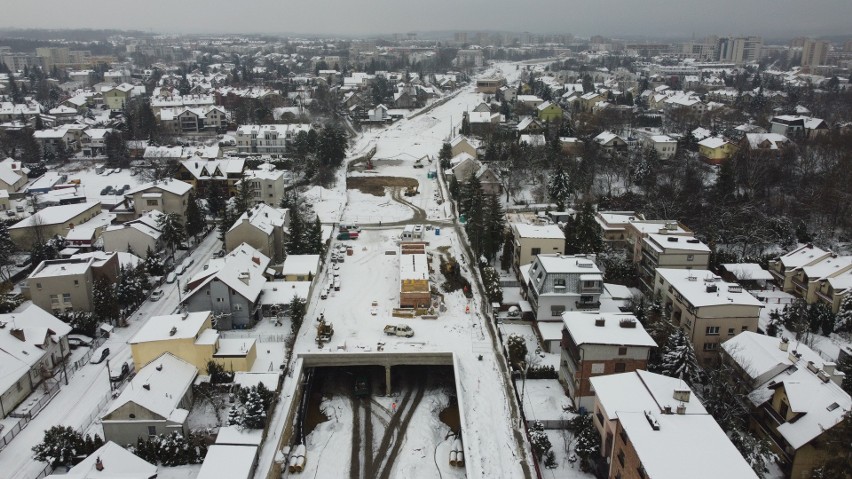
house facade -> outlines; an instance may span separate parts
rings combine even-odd
[[[531,225],[520,223],[510,223],[513,237],[513,264],[516,270],[522,266],[532,263],[538,254],[555,254],[560,255],[564,252],[565,236],[561,229],[555,225]]]
[[[594,256],[578,255],[538,254],[529,269],[521,270],[524,295],[529,302],[538,321],[562,321],[563,313],[571,311],[584,311],[597,310],[600,306],[600,297],[603,291],[603,276],[594,261]]]
[[[110,254],[104,259],[99,258],[46,260],[38,265],[26,280],[26,287],[21,289],[24,296],[32,300],[33,304],[56,315],[67,314],[77,311],[92,312],[95,283],[99,280],[103,280],[110,284],[114,284],[118,278],[119,266],[118,254]]]
[[[286,231],[289,225],[289,211],[285,209],[274,208],[265,204],[258,204],[239,217],[225,235],[225,251],[232,251],[244,243],[270,258],[277,264],[283,261]]]

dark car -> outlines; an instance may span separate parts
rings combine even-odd
[[[129,375],[130,371],[130,365],[126,362],[122,364],[122,366],[118,372],[113,371],[110,380],[114,382],[119,382],[125,379]]]

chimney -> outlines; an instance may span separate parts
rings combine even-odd
[[[244,284],[249,285],[250,281],[250,272],[248,271],[244,271],[239,274],[238,279],[242,281]]]
[[[96,459],[95,467],[97,471],[102,471],[104,470],[104,466],[102,461],[100,457],[98,456]]]
[[[820,369],[817,373],[818,378],[823,382],[825,383],[829,382],[830,378],[830,377],[825,371],[821,370]]]
[[[846,376],[844,372],[840,371],[834,371],[830,378],[833,382],[839,386],[842,386],[842,384]]]
[[[814,373],[817,373],[819,370],[816,366],[813,361],[808,361],[807,365],[807,369]]]
[[[670,405],[666,405],[663,409],[663,414],[670,415],[674,412],[672,412],[672,408]]]
[[[675,389],[673,394],[673,398],[678,401],[686,403],[690,401],[691,391],[688,389]]]
[[[636,328],[636,322],[635,318],[626,318],[620,320],[619,324],[621,328]]]
[[[679,404],[681,405],[678,405],[676,410],[678,415],[685,415],[686,410],[686,406],[683,404]]]
[[[150,391],[151,388],[149,383],[146,383],[141,386],[146,390]]]
[[[604,327],[605,325],[605,319],[603,318],[596,318],[595,321],[595,326],[598,327]]]
[[[177,330],[177,328],[173,326],[170,331],[169,334],[170,336],[174,336],[176,334]]]
[[[791,362],[796,363],[801,356],[798,352],[794,350],[790,352],[789,351],[788,358]]]
[[[25,337],[24,334],[23,329],[17,328],[15,328],[10,330],[11,335],[20,341],[25,341]]]
[[[827,374],[832,375],[835,373],[836,365],[836,363],[832,362],[824,362],[823,365],[822,370],[826,372]]]
[[[784,336],[779,343],[779,349],[782,351],[788,351],[789,343],[789,339],[785,337]]]
[[[258,265],[260,265],[260,258],[256,256],[253,256],[251,261]]]

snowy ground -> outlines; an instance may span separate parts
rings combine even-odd
[[[386,187],[384,196],[380,197],[372,195],[366,195],[358,190],[350,189],[347,193],[349,203],[358,204],[358,208],[347,208],[343,214],[342,221],[349,223],[364,224],[371,223],[403,221],[412,218],[413,212],[410,208],[393,200],[387,188]]]
[[[95,165],[90,163],[72,163],[55,170],[67,175],[69,183],[73,180],[80,180],[81,186],[80,191],[84,193],[87,199],[91,201],[102,201],[106,203],[113,204],[119,202],[123,199],[123,195],[107,195],[103,196],[99,193],[107,186],[111,186],[115,189],[121,189],[124,185],[128,185],[132,188],[144,182],[142,175],[134,174],[132,168],[124,168],[117,172],[110,173],[109,175],[97,174],[95,170]]]
[[[347,351],[375,350],[380,341],[385,343],[384,351],[453,351],[458,359],[457,375],[461,390],[457,392],[463,407],[463,434],[468,455],[466,471],[473,477],[522,477],[521,454],[516,445],[506,389],[483,319],[476,309],[477,301],[470,302],[459,292],[445,295],[447,311],[434,320],[390,318],[389,313],[398,300],[398,255],[385,255],[386,250],[398,250],[395,241],[402,228],[364,230],[358,240],[347,242],[354,247],[354,255],[347,258],[340,268],[342,288],[324,300],[319,300],[319,287],[310,302],[307,318],[297,338],[295,352],[317,352],[313,321],[321,313],[334,324],[335,336],[322,350],[329,353],[344,345]],[[371,129],[360,136],[349,151],[352,159],[377,146],[376,159],[402,160],[398,166],[391,165],[381,175],[403,176],[418,179],[422,189],[412,204],[428,212],[434,207],[435,218],[448,214],[438,207],[433,194],[423,188],[428,167],[413,169],[413,161],[427,155],[436,156],[443,142],[450,138],[458,127],[464,110],[474,108],[483,98],[468,87],[448,102],[423,115],[398,122],[385,129]],[[318,454],[330,461],[322,461],[317,477],[341,477],[349,471],[333,457],[346,455],[328,452],[342,450],[350,437],[342,432],[345,410],[332,398],[327,406],[334,419],[320,425],[309,437],[308,455]],[[421,468],[429,469],[431,450],[411,450],[407,453],[401,452],[394,469],[395,477],[420,477]],[[281,435],[283,413],[293,398],[286,398],[281,402],[260,459],[257,477],[264,477],[274,454],[275,439]],[[453,229],[443,227],[440,236],[427,231],[428,251],[435,253],[437,247],[447,247],[456,259],[464,256]],[[404,449],[411,444],[429,443],[431,448],[444,448],[442,439],[434,436],[437,431],[426,423],[417,436],[405,437]],[[387,199],[359,194],[355,202],[351,195],[342,215],[371,208]],[[385,324],[401,322],[410,325],[415,331],[415,336],[409,339],[384,336],[382,329]],[[504,72],[512,82],[520,72],[510,65],[503,65]],[[380,302],[379,316],[370,316],[370,304],[374,299]],[[343,194],[345,171],[340,171],[335,190]],[[316,211],[338,211],[314,201]],[[328,268],[319,275],[320,285],[328,281]],[[437,271],[439,264],[436,254],[432,259],[432,270]],[[339,205],[339,196],[332,200]],[[469,303],[470,313],[464,312]]]

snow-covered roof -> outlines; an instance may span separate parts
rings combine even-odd
[[[647,418],[645,411],[637,412],[618,412],[618,419],[638,457],[647,476],[656,479],[679,479],[685,477],[693,479],[708,479],[725,478],[754,479],[758,477],[712,416],[706,414],[686,415],[651,413],[652,419]]]
[[[556,225],[532,225],[521,223],[512,223],[512,226],[516,233],[521,238],[554,239],[564,239],[565,237],[561,229]]]
[[[125,192],[125,196],[129,196],[141,192],[147,192],[150,190],[159,190],[171,193],[175,195],[181,196],[187,193],[192,189],[192,185],[186,182],[174,179],[167,179],[169,180],[158,181],[145,183]]]
[[[790,269],[807,265],[812,263],[831,254],[830,251],[827,251],[812,245],[804,245],[783,255],[779,259],[785,268]]]
[[[91,252],[74,254],[70,259],[78,259],[87,260],[90,258],[94,258],[93,266],[98,266],[102,263],[110,259],[113,255],[117,255],[118,259],[119,265],[128,268],[135,268],[143,260],[134,254],[125,252],[115,252],[93,251]]]
[[[224,159],[212,160],[194,159],[186,160],[181,162],[182,166],[188,170],[196,179],[209,179],[215,177],[223,179],[228,175],[240,175],[244,171],[245,159],[241,158],[222,158]]]
[[[536,325],[544,341],[558,341],[562,339],[562,333],[563,325],[558,322],[552,322],[538,321]]]
[[[727,271],[734,275],[738,281],[761,280],[772,280],[773,276],[766,270],[762,268],[759,264],[753,263],[737,263],[735,264],[722,264],[721,266]]]
[[[696,270],[661,268],[657,268],[656,273],[673,287],[686,301],[694,307],[701,307],[723,305],[754,306],[762,307],[763,303],[755,298],[738,284],[726,282],[709,270]]]
[[[28,279],[50,278],[64,276],[71,276],[84,274],[92,265],[95,261],[94,257],[87,259],[66,259],[48,260],[42,261],[30,275]]]
[[[130,345],[155,341],[170,340],[193,338],[198,335],[206,321],[211,317],[211,311],[204,311],[200,312],[192,312],[151,317],[136,334],[129,341]]]
[[[604,146],[617,139],[623,142],[623,140],[616,134],[612,132],[608,131],[604,131],[596,136],[593,140]]]
[[[676,143],[676,140],[675,140],[667,135],[653,135],[649,138],[655,143]]]
[[[282,228],[285,224],[288,210],[276,208],[263,203],[259,203],[241,215],[234,223],[229,230],[229,232],[246,222],[268,235],[272,234],[275,228]]]
[[[257,452],[257,447],[242,445],[225,445],[215,444],[210,446],[196,478],[197,479],[219,479],[242,478],[249,477],[255,463],[255,459]]]
[[[549,274],[559,273],[560,274],[580,274],[585,275],[594,276],[597,278],[588,280],[602,281],[601,271],[595,263],[592,257],[588,257],[584,255],[564,255],[553,253],[548,253],[536,255],[536,263],[540,263],[544,271]]]
[[[164,419],[171,419],[182,423],[187,414],[186,410],[179,408],[179,404],[194,381],[198,371],[195,366],[167,352],[141,369],[134,377],[121,394],[110,406],[102,417],[105,418],[126,404],[131,402],[150,411]]]
[[[68,479],[151,479],[157,477],[157,466],[149,463],[138,456],[125,449],[112,441],[108,441],[78,464],[73,467],[65,474],[55,474],[46,477],[53,479],[63,478]],[[97,465],[99,459],[103,470],[98,470]]]
[[[288,255],[285,259],[282,269],[282,274],[286,276],[289,275],[299,275],[306,276],[309,274],[316,275],[319,266],[320,256],[318,255]]]
[[[721,147],[729,142],[721,137],[708,137],[703,139],[698,142],[698,145],[713,149]]]
[[[264,284],[262,291],[261,300],[261,305],[287,305],[295,296],[307,300],[310,290],[312,281],[269,281]]]
[[[215,441],[216,444],[223,445],[260,446],[263,440],[263,429],[258,429],[244,428],[237,426],[224,426],[220,428]]]
[[[722,343],[722,347],[731,358],[758,384],[767,382],[787,369],[801,361],[806,364],[809,360],[819,365],[825,363],[821,356],[804,344],[793,341],[786,342],[788,352],[781,349],[783,342],[781,338],[769,336],[749,331],[745,331]],[[800,359],[791,360],[790,351],[795,351],[802,355]]]
[[[522,134],[519,139],[519,143],[525,143],[530,146],[537,147],[541,147],[546,145],[546,140],[544,134]]]
[[[767,149],[776,150],[789,143],[789,139],[783,135],[775,133],[748,133],[745,135],[751,149]],[[767,144],[767,147],[762,146]]]
[[[22,178],[22,175],[18,173],[22,170],[18,169],[14,169],[8,164],[4,162],[3,164],[0,164],[0,181],[2,181],[11,187],[13,185]]]
[[[264,372],[260,373],[256,372],[235,372],[233,383],[243,388],[249,388],[257,385],[261,383],[270,391],[276,391],[278,388],[278,383],[281,373],[279,372]]]
[[[35,305],[30,305],[21,311],[7,314],[0,314],[0,322],[3,326],[0,330],[0,391],[7,391],[33,368],[44,356],[46,351],[42,348],[46,341],[58,342],[71,331],[71,327]],[[21,333],[22,337],[13,336],[12,331],[17,331]]]
[[[8,228],[11,229],[25,228],[33,226],[39,219],[42,225],[53,225],[65,223],[89,209],[96,206],[101,206],[99,201],[64,205],[47,207],[13,225]]]
[[[652,233],[642,240],[649,246],[656,251],[661,253],[670,250],[680,250],[703,253],[710,253],[709,247],[696,238],[684,236],[666,234]]]
[[[831,255],[811,265],[803,266],[799,268],[803,271],[809,280],[820,279],[848,270],[852,264],[852,256],[837,256]]]
[[[256,301],[261,292],[266,280],[264,275],[271,259],[244,242],[223,258],[224,261],[215,262],[218,269],[211,267],[201,273],[209,274],[197,286],[184,297],[184,301],[197,293],[215,278],[223,282],[237,293],[252,302]],[[196,281],[197,276],[190,282]]]
[[[656,347],[656,343],[645,330],[643,326],[638,322],[633,314],[624,313],[586,312],[573,311],[563,313],[562,317],[564,326],[576,345],[591,344]]]
[[[632,371],[634,372],[591,377],[590,381],[593,389],[607,417],[612,421],[619,413],[653,411],[660,413],[668,406],[676,411],[678,405],[685,405],[687,415],[695,414],[706,415],[707,411],[686,383],[682,380],[641,370]],[[689,391],[688,401],[682,401],[674,398],[675,391]]]
[[[429,280],[428,259],[426,253],[413,253],[411,254],[401,254],[399,257],[400,281],[410,280]]]

